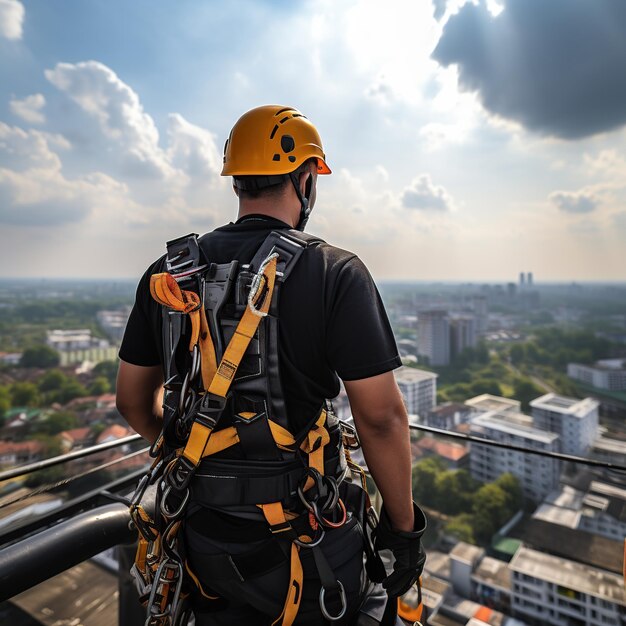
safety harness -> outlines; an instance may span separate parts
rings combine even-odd
[[[342,526],[348,520],[346,486],[359,484],[360,503],[355,506],[364,526],[376,527],[376,515],[367,495],[363,470],[352,461],[349,450],[359,445],[355,430],[335,418],[328,402],[324,404],[301,432],[291,432],[278,370],[278,305],[280,290],[306,247],[319,244],[321,240],[296,230],[271,232],[248,265],[206,263],[195,233],[167,243],[166,272],[153,275],[149,283],[152,296],[162,307],[165,374],[162,432],[149,450],[154,463],[139,483],[131,501],[131,516],[140,534],[133,574],[147,613],[146,626],[172,626],[185,623],[189,610],[185,599],[196,589],[207,600],[218,600],[217,596],[202,586],[185,556],[180,533],[190,504],[228,512],[230,507],[246,507],[263,515],[272,536],[288,547],[291,575],[282,611],[272,625],[291,626],[296,617],[302,593],[303,573],[299,551],[311,549],[321,582],[319,601],[322,614],[329,622],[341,619],[347,610],[344,586],[335,576],[319,546],[328,531]],[[220,555],[207,565],[218,573],[233,568],[241,581],[258,573],[258,563],[273,559],[268,550],[277,550],[274,544],[256,554],[239,557]],[[385,576],[384,567],[365,531],[368,576],[379,583]],[[142,502],[148,486],[156,484],[156,508],[152,516]],[[239,445],[238,454],[218,454]]]

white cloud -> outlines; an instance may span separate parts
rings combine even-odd
[[[23,119],[25,121],[34,124],[43,124],[45,121],[45,115],[41,112],[46,103],[45,98],[42,94],[33,94],[21,100],[13,98],[9,104],[12,113]]]
[[[13,170],[20,171],[31,169],[61,170],[61,162],[57,154],[51,150],[50,144],[55,143],[60,147],[68,147],[67,143],[62,137],[48,134],[35,130],[24,130],[18,127],[12,127],[0,122],[0,167],[7,167]]]
[[[190,177],[195,179],[208,180],[216,177],[221,169],[221,157],[216,145],[215,136],[207,130],[190,123],[179,114],[175,113],[169,115],[169,124],[168,128],[169,144],[167,156],[172,166],[182,170]]]
[[[0,0],[0,36],[4,37],[10,40],[18,40],[22,38],[23,28],[23,22],[25,11],[23,4],[17,0]]]
[[[402,192],[402,204],[405,208],[410,209],[437,211],[445,212],[453,209],[454,205],[452,198],[444,187],[434,185],[429,174],[421,174]]]
[[[104,137],[114,142],[122,154],[128,172],[138,177],[167,179],[174,176],[174,172],[159,144],[159,133],[151,116],[145,113],[137,94],[108,67],[96,61],[88,61],[75,64],[59,63],[54,69],[45,71],[45,76],[53,85],[66,94],[87,113],[97,120]]]
[[[558,191],[554,192],[549,195],[549,200],[560,210],[566,213],[577,214],[591,213],[600,205],[600,199],[590,191],[581,190],[576,192]]]

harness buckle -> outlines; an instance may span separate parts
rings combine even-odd
[[[355,427],[343,420],[338,420],[342,435],[342,442],[345,449],[350,450],[357,450],[361,448],[361,443],[357,432]]]
[[[166,475],[165,481],[168,486],[166,493],[169,493],[169,489],[172,488],[178,491],[186,489],[197,467],[190,461],[181,455],[176,460]]]

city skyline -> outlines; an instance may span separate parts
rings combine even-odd
[[[518,271],[531,271],[538,282],[626,281],[626,131],[626,94],[616,78],[626,58],[626,40],[610,35],[626,28],[626,7],[608,1],[556,0],[547,7],[538,0],[392,2],[382,7],[371,0],[293,4],[281,2],[178,3],[175,13],[165,2],[63,2],[61,6],[15,0],[0,0],[0,225],[3,254],[0,277],[137,278],[164,250],[164,241],[191,231],[203,232],[235,218],[236,202],[228,180],[219,177],[222,145],[236,118],[251,106],[274,102],[298,106],[319,128],[333,175],[322,179],[309,230],[361,256],[378,280],[517,282]],[[582,58],[591,71],[581,75]]]

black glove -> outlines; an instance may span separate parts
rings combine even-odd
[[[418,579],[422,572],[426,560],[426,556],[421,543],[421,538],[425,531],[427,524],[423,511],[413,502],[414,514],[414,530],[410,532],[393,530],[384,505],[381,510],[379,523],[375,531],[375,546],[377,550],[384,549],[390,549],[395,557],[393,572],[382,582],[389,596],[399,597],[409,590]]]

